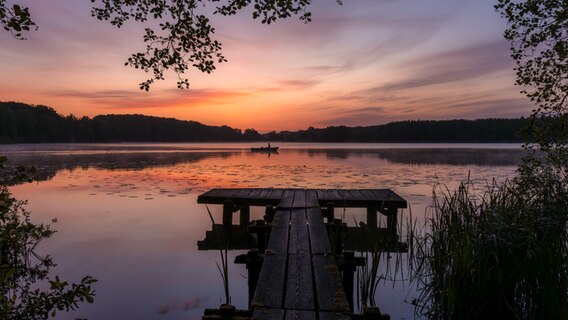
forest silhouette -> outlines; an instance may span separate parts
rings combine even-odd
[[[305,130],[272,132],[261,134],[254,129],[241,130],[227,126],[210,126],[198,122],[134,114],[128,115],[100,115],[93,118],[59,115],[55,109],[45,106],[34,106],[16,102],[0,102],[0,143],[62,143],[85,142],[216,142],[261,141],[328,142],[444,142],[485,143],[496,142],[503,143],[524,141],[518,134],[524,123],[524,118],[510,119],[446,120],[424,120],[393,122],[381,125],[362,127],[333,126],[318,129],[311,127]]]

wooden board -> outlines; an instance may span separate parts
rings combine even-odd
[[[321,209],[317,208],[308,208],[307,211],[308,228],[310,236],[310,240],[311,252],[315,255],[319,255],[331,252],[331,248],[328,236],[323,219]]]
[[[292,207],[297,208],[305,208],[306,206],[306,193],[305,189],[297,189],[296,188],[293,202]]]
[[[349,190],[350,195],[351,193],[351,198],[352,200],[361,201],[367,201],[366,197],[358,190]]]
[[[255,189],[252,189],[250,193],[249,193],[247,197],[253,199],[261,199],[261,197],[260,197],[263,190],[264,189],[257,188],[253,188]]]
[[[295,191],[292,189],[286,189],[285,191],[284,189],[283,195],[279,204],[278,203],[278,207],[285,208],[291,208],[293,204]]]
[[[286,260],[286,255],[280,255],[266,254],[264,257],[255,294],[253,298],[252,305],[255,306],[271,308],[282,308],[283,296],[283,290],[285,282]]]
[[[283,195],[284,189],[272,189],[272,191],[269,198],[279,200],[281,199]]]
[[[318,303],[321,310],[326,311],[349,312],[349,305],[340,281],[340,274],[335,262],[335,259],[331,256],[315,255],[312,256]]]
[[[307,208],[316,207],[320,207],[318,198],[317,191],[313,189],[307,189],[306,192],[306,206]]]
[[[318,200],[325,205],[325,201],[328,201],[330,198],[330,196],[327,190],[323,189],[317,189],[316,192],[317,192]]]
[[[285,304],[284,305],[285,309],[304,309],[313,310],[315,309],[314,296],[314,289],[312,283],[312,277],[311,258],[310,254],[290,254],[288,257]]]
[[[290,209],[278,209],[275,214],[274,220],[271,225],[271,229],[270,238],[267,245],[267,250],[271,250],[272,254],[279,255],[286,255],[288,251],[289,226],[290,220]]]
[[[276,309],[258,308],[254,308],[252,315],[252,319],[259,320],[283,320],[284,318],[285,311],[282,309]]]
[[[261,189],[262,191],[258,198],[261,199],[265,200],[266,199],[271,199],[271,196],[270,196],[273,190],[274,189]]]
[[[252,191],[252,189],[247,188],[243,188],[238,191],[235,196],[237,198],[248,198],[248,196]]]
[[[377,196],[372,190],[366,189],[362,189],[364,190],[360,190],[361,194],[363,194],[365,197],[367,201],[377,201]]]
[[[288,253],[291,254],[303,253],[304,254],[309,254],[310,252],[308,232],[308,227],[306,215],[306,208],[300,209],[292,209],[290,221],[291,221],[289,233],[289,242]]]
[[[332,312],[319,312],[319,320],[349,320],[352,318],[351,317],[348,313]]]
[[[328,192],[329,197],[328,201],[335,202],[335,206],[337,207],[341,206],[343,200],[338,190],[334,189],[329,189]]]
[[[285,320],[316,320],[316,314],[314,311],[300,310],[286,310],[285,315]]]

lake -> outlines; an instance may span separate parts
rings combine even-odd
[[[87,274],[97,277],[95,304],[82,304],[79,311],[60,315],[58,319],[85,318],[93,319],[201,319],[204,308],[215,308],[223,301],[223,288],[216,261],[220,260],[218,251],[198,251],[197,243],[212,226],[205,206],[196,204],[196,197],[211,188],[390,188],[408,201],[409,209],[404,209],[402,221],[407,221],[411,210],[412,218],[422,222],[427,218],[433,187],[439,183],[452,188],[469,178],[480,190],[494,178],[501,180],[512,177],[524,154],[519,144],[350,144],[272,143],[281,147],[277,154],[251,153],[248,148],[262,144],[247,143],[136,144],[37,144],[0,146],[0,154],[8,156],[8,164],[36,165],[40,181],[10,187],[17,199],[27,200],[33,223],[48,222],[57,217],[56,234],[41,245],[40,253],[51,255],[57,264],[52,273],[70,281],[78,281]],[[414,319],[413,308],[409,303],[416,293],[403,276],[395,281],[383,281],[376,298],[378,306],[394,319]],[[247,272],[245,266],[230,263],[230,286],[232,301],[238,308],[247,309]],[[365,211],[353,209],[336,209],[350,226],[365,220]],[[210,205],[215,221],[221,221],[222,206]],[[260,219],[264,213],[264,208],[251,208],[251,219]],[[246,251],[238,250],[229,253],[231,263],[235,256]]]

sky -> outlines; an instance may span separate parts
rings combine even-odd
[[[312,22],[305,24],[294,17],[264,26],[247,11],[231,17],[212,17],[216,39],[223,43],[223,54],[229,61],[218,65],[213,74],[202,74],[197,69],[189,70],[190,90],[177,90],[175,74],[170,74],[147,92],[140,90],[138,84],[149,77],[144,72],[123,65],[130,55],[146,48],[141,38],[146,25],[132,22],[119,29],[90,17],[91,2],[87,0],[18,0],[20,4],[28,6],[39,29],[26,35],[27,41],[16,40],[7,32],[0,32],[0,101],[15,101],[52,107],[62,114],[92,117],[101,114],[141,114],[197,121],[211,125],[228,125],[239,129],[254,128],[261,132],[302,129],[335,125],[364,126],[403,120],[427,120],[519,117],[529,115],[532,106],[515,85],[514,63],[509,54],[509,44],[502,38],[506,25],[493,8],[494,0],[345,0],[340,6],[334,0],[316,1],[310,7]]]

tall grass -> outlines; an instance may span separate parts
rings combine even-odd
[[[414,243],[412,249],[414,277],[421,295],[415,302],[418,313],[431,319],[568,319],[566,279],[568,248],[567,244],[568,192],[563,177],[553,176],[544,177],[540,175],[522,176],[503,183],[491,182],[482,190],[476,190],[471,182],[464,182],[454,192],[440,184],[434,190],[433,212],[426,233],[422,236],[413,235]]]
[[[210,209],[206,206],[207,211],[209,216],[212,223],[212,228],[216,234],[219,245],[219,250],[221,262],[215,261],[216,265],[218,269],[223,283],[225,299],[225,304],[230,304],[231,302],[230,294],[229,289],[229,284],[228,251],[229,245],[228,240],[228,236],[224,235],[219,232],[219,228],[216,228],[216,224]]]

